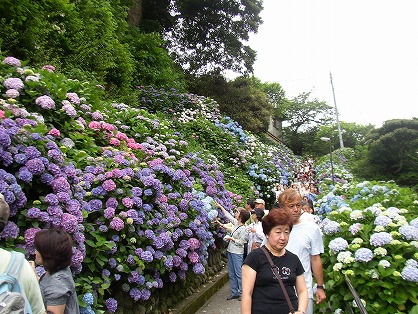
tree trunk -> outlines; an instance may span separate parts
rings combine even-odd
[[[133,4],[129,9],[127,19],[128,23],[132,26],[138,27],[141,21],[142,17],[142,0],[134,0],[133,3]]]

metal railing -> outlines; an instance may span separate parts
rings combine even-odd
[[[353,296],[355,302],[361,314],[367,314],[367,311],[361,300],[354,287],[352,283],[348,277],[346,275],[345,279],[348,286]],[[350,314],[355,314],[351,305],[347,304],[347,307]]]

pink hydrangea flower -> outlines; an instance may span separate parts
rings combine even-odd
[[[14,89],[8,89],[6,92],[7,97],[12,98],[13,98],[13,99],[18,97],[20,95],[18,90]]]
[[[100,130],[101,129],[101,125],[100,122],[95,121],[91,121],[88,126],[89,126],[89,128],[97,130]]]
[[[129,140],[128,139],[127,135],[121,132],[117,132],[116,136],[117,138],[117,139],[125,141]]]
[[[120,146],[120,141],[116,138],[111,138],[110,140],[110,144],[116,146]]]
[[[55,71],[55,67],[51,65],[45,65],[41,68],[44,70],[46,70],[50,72],[54,72]]]
[[[5,118],[5,115],[3,110],[0,110],[0,118],[3,119]]]
[[[67,93],[66,96],[70,101],[72,103],[78,105],[80,104],[80,99],[78,95],[76,94],[78,93]]]
[[[8,89],[13,89],[18,90],[23,89],[24,85],[23,81],[19,78],[7,78],[3,83],[4,86]]]
[[[52,129],[48,132],[48,134],[53,136],[55,137],[59,137],[60,135],[60,131],[58,129],[54,128]]]
[[[45,95],[38,97],[35,101],[35,103],[39,106],[44,109],[51,109],[55,108],[55,104],[54,100],[51,97]]]
[[[111,124],[107,123],[103,123],[102,126],[103,129],[107,131],[110,131],[111,132],[115,130],[115,127]]]

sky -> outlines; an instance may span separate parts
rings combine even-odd
[[[264,9],[261,13],[263,22],[257,34],[252,34],[248,43],[257,53],[257,59],[254,66],[254,75],[263,82],[279,82],[285,91],[287,99],[312,90],[311,97],[323,101],[334,107],[336,102],[340,121],[353,122],[364,125],[372,124],[379,128],[384,121],[397,118],[404,119],[418,118],[418,0],[349,0],[264,0]],[[331,72],[335,96],[335,104],[330,79]]]

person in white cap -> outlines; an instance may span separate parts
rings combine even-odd
[[[27,260],[23,260],[19,274],[17,279],[19,280],[24,293],[31,307],[33,314],[43,314],[46,312],[37,278],[31,266]],[[4,196],[0,193],[0,239],[2,239],[2,233],[6,226],[10,215],[10,209],[8,203],[4,200]],[[0,246],[0,274],[5,272],[10,260],[12,256],[12,253],[3,249]]]
[[[259,198],[258,198],[254,201],[255,203],[255,208],[259,208],[263,210],[265,215],[267,215],[269,211],[265,208],[265,201],[263,199]]]

